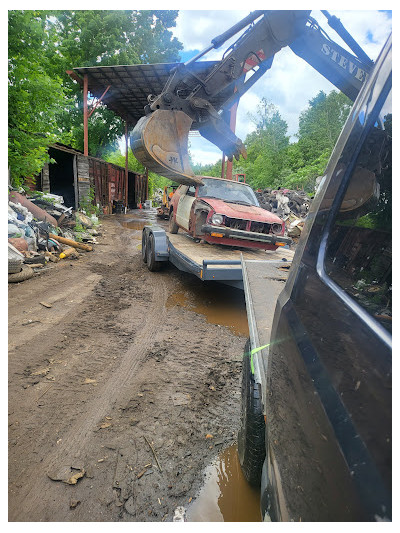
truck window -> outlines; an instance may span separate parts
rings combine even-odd
[[[392,209],[392,115],[390,94],[382,108],[379,122],[372,127],[363,145],[337,216],[329,236],[325,264],[326,273],[390,332],[392,323],[392,231],[391,223]]]

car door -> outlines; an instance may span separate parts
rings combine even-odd
[[[194,201],[195,201],[195,194],[196,188],[193,186],[185,186],[186,190],[185,192],[182,187],[181,195],[177,206],[176,217],[176,223],[181,227],[189,231],[189,225],[191,209]]]

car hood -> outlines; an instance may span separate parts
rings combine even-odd
[[[254,206],[229,203],[219,199],[204,197],[198,197],[198,199],[210,205],[216,213],[225,215],[228,217],[270,223],[270,224],[277,223],[282,223],[282,220],[276,215],[260,207]]]

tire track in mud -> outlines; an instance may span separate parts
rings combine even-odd
[[[67,463],[73,464],[76,459],[81,459],[81,452],[75,453],[77,446],[84,448],[85,442],[91,436],[91,432],[98,421],[110,411],[117,401],[120,401],[126,387],[132,388],[138,368],[141,364],[147,351],[152,344],[160,319],[165,311],[163,305],[160,310],[160,303],[166,299],[167,293],[165,285],[158,287],[157,295],[153,294],[156,304],[151,313],[147,315],[142,329],[131,346],[125,353],[118,369],[101,389],[100,393],[91,400],[91,405],[87,408],[85,419],[80,421],[72,428],[67,436],[63,439],[63,443],[54,459],[50,461],[50,468],[56,467],[61,457],[68,457]],[[62,459],[64,465],[66,460]]]
[[[186,288],[191,294],[192,282],[181,284],[181,275],[172,266],[159,273],[150,273],[141,261],[137,235],[121,232],[112,220],[106,226],[108,244],[83,268],[77,267],[77,276],[84,278],[89,272],[102,276],[90,296],[61,326],[53,343],[51,325],[43,347],[22,345],[15,366],[19,374],[9,377],[13,381],[11,419],[21,421],[18,428],[12,427],[11,472],[10,521],[170,521],[177,505],[186,505],[202,484],[202,470],[223,447],[233,443],[238,419],[238,395],[243,339],[232,335],[228,328],[208,323],[204,316],[178,305],[166,305],[169,295]],[[31,376],[23,373],[28,362],[32,371],[42,368],[48,358],[58,359],[50,368],[54,384],[39,407],[35,399],[49,386],[45,376],[33,384]],[[47,476],[72,467],[85,467],[86,475],[74,486],[50,480]],[[158,470],[144,437],[152,442],[162,466],[162,473]],[[154,464],[139,480],[138,475],[149,462]],[[97,384],[82,385],[87,377],[96,379]],[[101,430],[99,425],[109,420],[110,426]],[[70,499],[81,503],[71,510]],[[117,470],[120,474],[118,489],[115,482]],[[53,283],[62,278],[56,274]]]
[[[129,347],[125,351],[115,370],[103,385],[96,387],[96,391],[87,402],[84,410],[79,413],[79,418],[71,423],[67,433],[63,435],[62,440],[52,452],[38,465],[33,464],[22,472],[32,481],[21,487],[18,496],[19,504],[14,506],[14,511],[10,511],[10,521],[43,519],[46,502],[45,493],[49,494],[49,483],[53,483],[46,477],[65,479],[66,472],[70,471],[72,467],[84,468],[86,455],[89,442],[98,428],[99,421],[106,416],[117,402],[123,403],[125,395],[135,390],[135,383],[138,370],[145,359],[146,354],[153,344],[159,326],[163,323],[166,311],[165,302],[168,296],[167,280],[161,276],[155,286],[146,286],[146,314],[141,315],[141,328],[135,334]],[[78,392],[79,388],[67,382],[69,392],[72,399],[63,404],[63,411],[68,412],[68,406],[74,407],[74,392]],[[89,361],[86,365],[81,366],[75,375],[76,383],[84,376],[89,374],[89,370],[95,363]],[[46,424],[56,424],[60,413],[54,412]],[[107,355],[96,355],[96,363],[106,360]],[[32,424],[32,431],[41,431]],[[122,236],[121,242],[126,241],[126,236]],[[28,452],[29,441],[25,446]],[[71,470],[71,475],[77,472]],[[72,359],[77,359],[73,354]]]

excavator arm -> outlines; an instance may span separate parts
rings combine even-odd
[[[243,143],[230,129],[224,117],[233,104],[271,67],[275,55],[284,47],[288,46],[354,101],[373,65],[373,63],[341,25],[340,21],[324,10],[330,26],[335,29],[357,56],[333,42],[310,16],[310,11],[287,11],[254,11],[227,31],[212,40],[211,45],[187,62],[177,64],[160,95],[149,95],[144,117],[139,120],[131,135],[131,147],[136,158],[150,170],[182,183],[202,182],[200,178],[195,176],[190,166],[188,151],[188,136],[191,129],[197,129],[202,136],[220,148],[231,159],[247,155]],[[217,48],[246,27],[244,33],[225,52],[222,59],[206,75],[200,76],[193,67],[194,63],[213,48]],[[210,101],[220,101],[219,107],[213,106]],[[230,94],[226,99],[220,97],[225,94]]]

